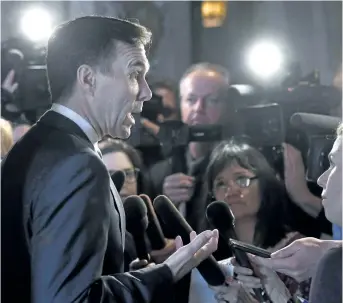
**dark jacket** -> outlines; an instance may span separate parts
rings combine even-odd
[[[334,248],[328,251],[326,255],[320,260],[315,274],[312,280],[311,288],[310,293],[310,303],[342,303],[342,247],[338,248]]]
[[[48,111],[13,148],[1,164],[1,198],[2,205],[1,218],[2,222],[1,231],[2,242],[1,271],[2,302],[33,302],[37,303],[58,302],[150,302],[154,296],[168,288],[172,282],[171,272],[165,264],[130,273],[123,273],[124,265],[124,250],[125,216],[121,201],[105,166],[91,143],[81,129],[72,121],[57,113]]]

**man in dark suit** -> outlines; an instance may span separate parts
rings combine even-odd
[[[123,273],[123,259],[125,231],[125,216],[122,203],[98,151],[97,142],[105,136],[127,138],[134,121],[132,114],[142,110],[143,102],[151,99],[151,92],[144,78],[149,67],[145,52],[152,35],[146,28],[129,22],[112,18],[94,17],[83,17],[64,24],[57,28],[48,41],[47,68],[49,85],[53,106],[12,149],[2,163],[1,179],[2,193],[2,269],[2,302],[9,302],[150,302],[158,292],[162,293],[174,282],[181,278],[217,248],[218,231],[208,231],[199,235],[183,248],[180,238],[176,239],[177,251],[162,264],[131,273]]]

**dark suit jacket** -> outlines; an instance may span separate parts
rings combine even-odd
[[[168,288],[172,282],[172,276],[168,267],[164,265],[129,273],[123,273],[125,220],[123,208],[117,192],[103,163],[91,143],[81,129],[72,121],[57,113],[48,111],[13,148],[1,164],[1,185],[2,189],[1,234],[2,238],[1,271],[2,302],[33,302],[37,303],[60,302],[150,302],[154,296]]]
[[[342,247],[338,248],[334,248],[329,250],[319,262],[316,272],[312,280],[310,294],[310,303],[342,303]]]

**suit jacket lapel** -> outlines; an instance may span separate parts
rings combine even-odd
[[[110,180],[110,184],[111,190],[116,207],[120,217],[120,225],[122,240],[122,242],[123,252],[125,248],[125,235],[126,227],[125,214],[121,198],[112,180]]]

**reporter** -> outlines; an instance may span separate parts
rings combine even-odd
[[[286,273],[299,281],[312,277],[310,300],[311,303],[322,302],[342,302],[342,282],[341,278],[342,274],[342,262],[341,258],[342,252],[342,241],[319,240],[312,238],[305,238],[294,242],[283,249],[273,253],[270,259],[264,259],[252,256],[253,262],[266,266],[280,272]],[[323,189],[322,195],[325,214],[328,220],[333,223],[342,226],[342,142],[343,128],[341,123],[337,131],[337,138],[329,155],[330,165],[329,169],[319,177],[318,183]]]
[[[99,143],[99,147],[101,151],[102,155],[102,159],[111,176],[115,171],[120,170],[124,172],[125,176],[125,180],[123,185],[121,189],[118,189],[120,196],[124,202],[125,198],[131,195],[136,195],[145,192],[145,183],[143,179],[144,175],[140,172],[143,170],[143,166],[141,156],[138,151],[124,141],[116,139],[109,139],[104,140]]]
[[[215,148],[211,156],[207,172],[207,176],[210,192],[212,192],[216,200],[225,201],[230,207],[235,217],[235,230],[239,240],[268,250],[272,252],[284,247],[298,238],[302,238],[301,234],[291,229],[287,223],[288,203],[287,194],[283,184],[276,176],[276,174],[265,158],[258,150],[247,144],[232,141],[227,142],[223,142]],[[286,276],[280,275],[281,281],[285,284],[292,296],[300,295],[308,298],[310,281],[305,281],[301,284]],[[223,253],[221,257],[225,257]],[[246,278],[242,278],[241,282]]]
[[[326,216],[329,221],[339,226],[342,226],[342,147],[343,125],[341,124],[337,131],[337,136],[329,156],[330,165],[329,169],[320,176],[317,184],[323,188],[322,197],[322,201]],[[310,298],[311,303],[327,302],[326,303],[342,302],[342,246],[329,250],[325,256],[320,260],[314,277],[312,282]]]

